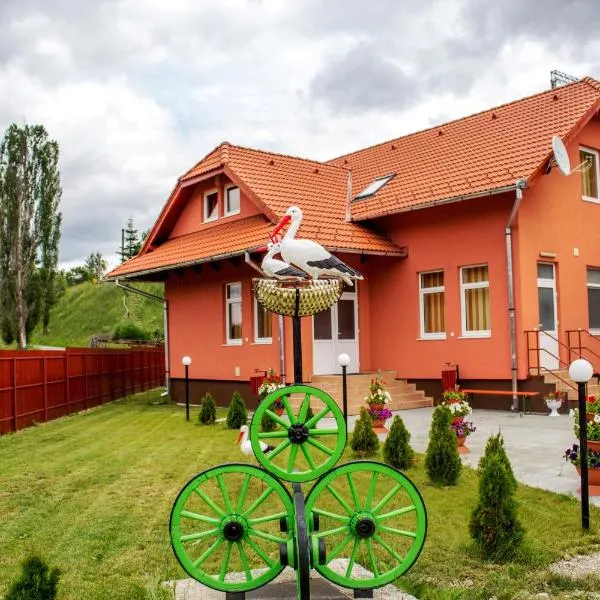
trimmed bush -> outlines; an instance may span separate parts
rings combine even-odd
[[[493,560],[509,560],[514,557],[524,537],[524,529],[517,516],[517,503],[514,496],[516,486],[513,473],[505,453],[501,439],[496,439],[490,443],[491,437],[486,446],[486,451],[479,464],[479,501],[472,513],[469,525],[469,532],[484,557]],[[499,433],[495,438],[501,438]]]
[[[370,415],[365,408],[360,408],[360,416],[355,425],[351,440],[350,445],[356,456],[363,458],[375,455],[379,448],[379,440],[372,427],[372,420]]]
[[[50,571],[45,562],[37,556],[29,556],[22,564],[22,571],[20,579],[15,582],[10,588],[5,600],[53,600],[56,598],[58,582],[60,573],[58,569],[55,568]]]
[[[201,404],[199,415],[199,422],[205,425],[214,424],[216,419],[216,405],[214,400],[211,394],[207,393],[202,399]]]
[[[227,427],[231,429],[238,429],[243,425],[247,424],[247,413],[244,401],[238,391],[234,391],[228,410],[226,421]]]
[[[431,428],[429,434],[429,443],[426,453],[425,466],[429,479],[434,483],[447,486],[456,485],[461,471],[462,465],[458,451],[457,437],[451,427],[451,412],[445,405],[439,405],[434,410]]]
[[[315,416],[314,415],[311,405],[309,404],[305,420],[306,423],[308,421]]]
[[[413,466],[414,452],[409,443],[411,436],[402,420],[399,416],[395,416],[393,420],[391,428],[383,447],[383,457],[385,462],[395,468],[401,470],[408,470]]]
[[[122,322],[116,326],[112,336],[113,340],[133,340],[138,341],[151,339],[151,334],[139,326],[132,322]]]
[[[492,454],[496,454],[504,465],[508,475],[511,487],[513,492],[516,492],[517,488],[517,481],[514,475],[511,464],[505,450],[503,437],[500,432],[498,434],[489,438],[486,444],[483,456],[481,458],[478,467],[479,471],[481,471],[485,465],[486,457]]]

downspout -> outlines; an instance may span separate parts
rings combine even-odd
[[[508,308],[510,339],[511,369],[512,391],[512,405],[511,410],[515,411],[519,409],[517,378],[518,371],[517,362],[516,333],[515,304],[514,306],[514,282],[513,269],[512,246],[512,225],[523,197],[522,191],[527,187],[526,179],[522,178],[515,182],[515,200],[512,209],[505,231],[507,263],[508,291]]]
[[[163,303],[163,317],[165,341],[164,347],[165,351],[165,392],[161,393],[161,397],[166,396],[170,394],[169,354],[168,331],[168,301],[161,297],[130,286],[121,284],[117,278],[115,281],[116,286],[127,291],[140,295],[149,299]]]

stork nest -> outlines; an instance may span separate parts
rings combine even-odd
[[[261,279],[255,278],[252,283],[255,296],[259,303],[271,312],[287,316],[294,316],[296,312],[296,290],[298,290],[299,296],[298,316],[309,316],[327,310],[340,299],[343,288],[343,282],[338,279],[329,279],[287,282],[274,279]]]

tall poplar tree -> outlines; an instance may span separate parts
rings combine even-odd
[[[49,140],[45,127],[38,125],[21,127],[13,123],[6,131],[0,147],[0,285],[0,312],[4,316],[0,327],[5,338],[15,337],[20,349],[27,345],[27,333],[32,330],[41,315],[47,327],[49,312],[54,300],[54,282],[57,268],[61,218],[58,208],[62,192],[58,167],[59,150],[56,141]]]

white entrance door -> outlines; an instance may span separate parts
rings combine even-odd
[[[556,298],[557,300],[555,273],[555,268],[554,264],[548,263],[538,263],[537,268],[537,276],[538,297],[540,332],[539,332],[540,366],[550,370],[555,370],[559,368],[559,359],[558,328]]]
[[[357,373],[359,368],[358,361],[358,319],[356,293],[343,292],[340,301],[330,309],[313,316],[313,374],[339,374],[342,370],[338,363],[337,358],[340,353],[347,353],[350,357],[350,362],[347,369],[347,373]]]

